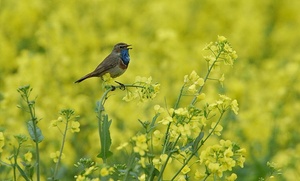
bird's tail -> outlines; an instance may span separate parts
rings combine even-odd
[[[93,71],[92,73],[90,73],[86,75],[74,82],[75,83],[79,83],[88,78],[93,77],[94,77]]]

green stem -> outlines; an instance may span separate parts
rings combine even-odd
[[[175,142],[174,142],[172,147],[169,153],[168,152],[168,156],[160,171],[158,178],[159,181],[162,179],[163,173],[167,165],[168,161],[173,153],[174,153],[174,150],[173,150],[175,147],[181,136],[181,133],[177,138]]]
[[[179,105],[179,103],[183,94],[183,91],[185,87],[185,82],[184,84],[181,88],[179,96],[176,101],[175,106],[174,104],[174,109],[177,109]]]
[[[37,123],[37,119],[34,112],[33,111],[34,107],[33,109],[33,103],[30,103],[29,99],[29,95],[27,91],[25,93],[25,100],[28,106],[30,115],[32,120],[33,127],[35,140],[34,143],[35,141],[36,157],[36,165],[37,181],[41,180],[40,179],[40,164],[39,166],[40,161],[39,150],[39,145],[37,133],[37,129],[36,125]]]
[[[62,156],[65,143],[67,133],[68,127],[69,118],[66,118],[66,124],[65,129],[63,135],[62,141],[59,154],[58,160],[56,164],[55,169],[53,176],[54,180],[56,180],[56,177],[58,170],[59,165],[61,161]]]
[[[17,151],[15,151],[14,158],[13,168],[14,180],[14,181],[18,180],[16,178],[16,169],[17,161],[17,157],[19,153],[19,151],[18,151],[20,146],[19,144]]]
[[[219,51],[217,55],[215,55],[216,59],[215,60],[208,69],[208,71],[204,79],[204,83],[199,89],[197,93],[198,95],[203,89],[205,84],[208,79],[211,72],[215,64],[218,60],[219,59],[222,52],[223,51]],[[197,100],[197,96],[195,96],[192,101],[191,104],[192,105],[194,105],[195,104]]]
[[[165,153],[165,151],[167,143],[169,137],[169,133],[170,127],[172,123],[169,123],[167,128],[164,140],[163,149],[163,153]],[[183,94],[183,89],[184,91],[185,83],[181,88],[179,96],[177,100],[176,101],[175,106],[174,104],[174,109],[177,109],[179,105],[179,103]],[[173,113],[172,116],[172,118],[176,115]]]
[[[162,153],[164,154],[166,150],[167,143],[169,138],[169,132],[171,124],[171,121],[168,125],[166,132],[163,146]]]
[[[97,109],[98,125],[98,129],[100,145],[101,148],[101,137],[102,123],[103,119],[102,114],[105,109],[104,108],[105,101],[107,98],[108,93],[116,88],[114,87],[109,87],[104,93],[100,99],[99,102]],[[103,163],[106,163],[107,162],[106,158],[103,158]],[[121,86],[116,86],[119,87],[121,88]]]
[[[207,174],[205,178],[202,180],[204,181],[208,180],[207,179],[210,175],[211,174]]]
[[[103,117],[103,113],[105,110],[104,105],[107,98],[108,93],[115,90],[116,89],[123,89],[128,87],[143,88],[145,87],[143,86],[131,84],[121,84],[123,85],[113,86],[107,87],[105,91],[98,102],[97,109],[96,109],[98,121],[98,131],[100,140],[100,148],[101,146],[101,135],[102,125]],[[103,161],[105,163],[108,161],[104,158]]]
[[[128,164],[127,162],[128,167],[127,167],[125,175],[123,179],[123,181],[127,181],[129,176],[130,171],[132,170],[134,166],[136,156],[135,158],[134,154],[134,152],[130,157]]]

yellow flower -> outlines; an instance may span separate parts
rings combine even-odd
[[[190,172],[191,168],[190,170],[189,166],[185,165],[183,169],[180,171],[184,174],[188,174],[186,173]]]
[[[230,146],[229,148],[227,148],[224,152],[224,156],[226,157],[230,157],[234,155],[233,151],[232,150]]]
[[[76,180],[77,181],[85,181],[85,176],[81,175],[77,175],[79,176],[75,176]]]
[[[104,167],[100,170],[100,174],[103,178],[104,177],[108,175],[109,175],[109,170],[105,167]]]
[[[146,155],[145,154],[145,151],[148,151],[148,146],[146,142],[147,140],[146,135],[142,134],[143,135],[134,136],[132,139],[135,141],[136,145],[134,148],[134,152],[138,153],[142,156]]]
[[[231,108],[233,112],[234,112],[237,116],[238,112],[239,109],[237,100],[233,100],[231,103]]]
[[[50,123],[50,127],[56,127],[59,125],[57,124],[63,121],[63,119],[60,115],[60,117],[57,117],[59,118],[55,120],[51,120]]]
[[[204,84],[204,79],[202,78],[200,78],[194,83],[200,86],[203,86]]]
[[[110,173],[112,173],[116,170],[115,169],[114,167],[110,167],[109,170]]]
[[[154,108],[156,114],[165,112],[165,109],[163,108],[159,105],[155,105]]]
[[[234,173],[233,172],[230,176],[226,177],[226,181],[235,181],[237,179],[237,175]]]
[[[77,121],[72,121],[71,126],[71,131],[72,133],[77,132],[81,131],[80,130],[80,123]]]
[[[24,157],[27,162],[31,162],[32,160],[32,153],[28,151],[24,156]]]
[[[193,70],[189,76],[189,78],[192,82],[196,82],[194,81],[198,80],[199,77],[197,73],[195,73],[197,72]]]
[[[171,122],[173,122],[173,118],[170,116],[168,116],[164,118],[160,121],[157,122],[160,123],[164,125],[167,125]]]
[[[153,133],[152,140],[153,145],[156,146],[160,144],[160,141],[163,136],[163,135],[159,130],[155,130]]]
[[[137,180],[141,181],[145,181],[146,180],[146,176],[147,175],[143,174],[137,178],[139,179]]]
[[[213,173],[217,172],[220,167],[219,163],[209,163],[208,167],[211,172]]]
[[[218,34],[218,41],[221,43],[226,42],[228,40],[223,36],[219,36]]]
[[[185,75],[184,78],[184,83],[192,83],[192,84],[196,82],[199,78],[198,73],[197,75],[196,71],[193,70],[190,75]]]
[[[221,99],[222,100],[226,100],[230,101],[231,99],[231,98],[225,95],[219,94],[219,96]]]
[[[166,162],[168,157],[168,155],[166,154],[162,154],[161,156],[160,154],[160,158],[162,162]],[[169,157],[168,162],[168,164],[172,162],[172,157]]]
[[[160,159],[156,158],[155,157],[152,161],[154,166],[155,166],[155,168],[159,170],[160,169],[162,164]]]
[[[245,157],[242,155],[240,155],[237,159],[237,163],[236,164],[242,168],[244,167]]]
[[[197,96],[197,100],[202,101],[200,100],[204,100],[206,96],[205,93],[201,93]]]
[[[91,166],[91,167],[85,169],[85,171],[84,175],[86,175],[86,176],[91,174],[95,169],[95,166]]]
[[[107,73],[106,74],[102,76],[103,81],[105,85],[110,85],[114,84],[114,79],[109,75],[111,74]]]
[[[197,85],[193,84],[192,85],[188,87],[188,91],[193,94],[197,92],[196,86]]]
[[[196,180],[200,180],[204,178],[205,178],[206,174],[205,174],[201,172],[197,169],[195,173],[194,177]]]
[[[188,115],[188,111],[187,108],[179,108],[175,110],[175,114],[182,116],[187,116]]]
[[[141,160],[140,158],[139,162],[143,168],[146,168],[146,161],[145,157],[141,157]]]
[[[58,151],[50,153],[50,158],[52,158],[55,163],[57,163],[59,158],[60,153],[61,152]],[[66,158],[65,157],[64,153],[62,153],[61,158],[62,159]]]
[[[221,130],[222,132],[223,128],[220,124],[216,125],[216,122],[213,122],[211,125],[210,133],[212,131],[214,132],[212,133],[218,136],[222,135],[221,134]],[[212,129],[215,128],[214,130]]]

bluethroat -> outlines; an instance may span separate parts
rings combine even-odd
[[[128,66],[130,61],[129,50],[131,45],[129,45],[125,43],[119,43],[114,46],[114,47],[111,53],[97,66],[95,70],[79,79],[80,80],[75,81],[75,83],[79,83],[84,80],[88,78],[95,77],[101,77],[107,73],[109,73],[112,78],[115,78],[123,74],[126,70]]]

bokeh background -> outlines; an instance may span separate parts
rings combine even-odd
[[[300,107],[299,67],[300,61],[300,16],[299,12],[300,0],[251,0],[247,1],[231,0],[188,0],[184,1],[158,0],[145,1],[133,0],[120,1],[114,0],[107,1],[101,0],[86,1],[82,0],[48,0],[44,1],[34,0],[21,1],[15,0],[0,0],[0,131],[4,132],[6,143],[1,157],[2,161],[9,155],[12,148],[9,143],[14,144],[13,134],[27,134],[26,125],[29,116],[16,107],[22,102],[16,88],[29,84],[33,87],[32,99],[37,97],[36,104],[37,116],[42,119],[39,124],[46,138],[41,144],[42,171],[45,178],[51,174],[50,169],[54,166],[49,154],[59,149],[61,138],[58,131],[50,127],[50,121],[58,118],[60,109],[73,108],[80,117],[81,129],[80,133],[68,135],[63,166],[65,176],[71,180],[76,173],[76,169],[72,166],[82,157],[95,157],[99,151],[99,141],[95,108],[96,101],[100,98],[103,92],[101,80],[94,78],[76,85],[73,82],[96,67],[110,52],[114,44],[121,42],[132,44],[133,48],[130,53],[132,60],[126,73],[116,80],[125,83],[132,83],[136,76],[152,77],[154,81],[162,84],[159,96],[152,101],[145,103],[128,102],[121,101],[126,92],[118,91],[114,92],[107,102],[107,112],[113,120],[112,129],[113,149],[128,140],[142,128],[137,119],[148,120],[154,115],[153,105],[158,104],[172,106],[178,94],[184,75],[196,70],[199,75],[205,76],[206,64],[202,57],[205,44],[216,40],[217,35],[223,35],[229,40],[239,56],[233,67],[224,69],[226,78],[223,88],[215,83],[205,91],[207,95],[216,97],[219,92],[238,100],[240,107],[239,115],[235,119],[228,118],[220,124],[224,125],[223,137],[238,143],[247,150],[247,154],[245,167],[234,171],[238,174],[238,180],[257,180],[261,177],[267,178],[270,171],[266,165],[268,161],[275,162],[281,169],[282,175],[274,178],[278,180],[296,180],[300,178],[300,137],[299,133]]]

